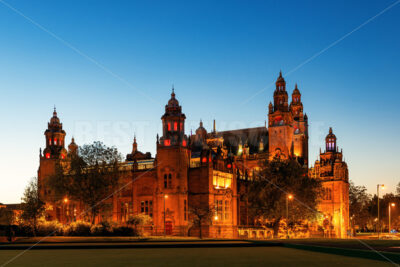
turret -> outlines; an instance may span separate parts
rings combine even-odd
[[[54,107],[53,115],[51,118],[47,129],[44,133],[46,140],[46,147],[43,152],[44,157],[47,159],[65,159],[67,152],[64,146],[64,141],[66,133],[62,128],[62,123],[60,123],[60,120],[57,115],[56,108]]]
[[[186,116],[182,113],[182,109],[178,101],[175,97],[174,88],[172,88],[171,98],[170,99],[165,107],[165,112],[161,119],[162,119],[163,129],[163,135],[160,139],[160,145],[167,146],[187,146],[187,138],[184,133],[184,129]]]
[[[333,134],[332,127],[330,127],[329,132],[325,139],[326,143],[326,152],[336,152],[336,141],[337,139],[335,135]]]
[[[274,111],[279,110],[283,111],[287,111],[288,107],[288,95],[286,91],[286,83],[283,77],[282,76],[282,72],[280,72],[278,79],[277,77],[276,85],[276,89],[274,93]]]

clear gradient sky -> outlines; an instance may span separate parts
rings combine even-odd
[[[179,101],[187,118],[187,133],[196,128],[201,118],[210,131],[214,117],[217,122],[217,130],[223,130],[264,125],[274,88],[272,85],[281,69],[287,81],[287,89],[291,93],[297,81],[310,124],[310,162],[314,162],[330,126],[332,126],[349,167],[350,179],[359,185],[365,185],[371,193],[375,192],[377,183],[384,183],[391,192],[400,180],[399,104],[400,92],[400,4],[396,5],[334,45],[329,46],[395,2],[394,0],[367,1],[86,1],[44,1],[0,0],[0,202],[7,203],[19,202],[29,178],[36,176],[39,162],[39,148],[45,145],[44,132],[55,105],[67,135],[67,143],[73,135],[79,145],[99,140],[108,145],[115,145],[123,155],[130,152],[133,136],[136,131],[140,150],[155,153],[156,134],[160,131],[160,121],[173,84]],[[308,59],[326,47],[330,48],[307,63]],[[290,72],[305,61],[304,65],[294,71]]]

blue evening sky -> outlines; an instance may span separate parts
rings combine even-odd
[[[160,119],[170,95],[172,83],[187,119],[186,133],[196,129],[200,118],[211,129],[213,118],[217,123],[217,130],[223,130],[264,125],[274,88],[273,84],[281,69],[286,79],[289,94],[297,81],[310,124],[310,162],[314,162],[330,126],[332,126],[349,167],[350,179],[359,185],[365,185],[371,193],[376,192],[376,183],[384,183],[389,193],[400,180],[399,169],[400,163],[399,120],[400,4],[391,8],[308,62],[308,59],[344,36],[395,2],[394,0],[369,1],[111,1],[40,1],[0,0],[0,143],[0,202],[8,203],[19,202],[28,180],[36,175],[39,161],[39,148],[45,145],[43,134],[55,105],[67,135],[66,142],[73,136],[79,145],[97,140],[116,146],[124,155],[130,152],[134,133],[136,133],[140,150],[155,153],[156,134],[160,132]],[[305,62],[299,69],[291,71]]]

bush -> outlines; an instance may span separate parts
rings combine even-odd
[[[38,225],[37,234],[39,236],[44,236],[53,235],[51,236],[59,235],[63,235],[64,229],[63,225],[60,223],[56,221],[46,221],[42,220],[44,221],[40,221]]]
[[[76,221],[67,226],[66,227],[64,231],[64,235],[69,236],[90,236],[91,232],[91,224],[87,222],[83,221]]]
[[[108,236],[112,235],[113,231],[113,229],[109,222],[100,222],[102,223],[91,226],[90,231],[91,235],[96,236]]]
[[[138,234],[136,230],[134,228],[125,226],[118,226],[113,228],[113,236],[138,236]]]

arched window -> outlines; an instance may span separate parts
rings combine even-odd
[[[172,176],[170,173],[168,176],[168,188],[172,188]]]
[[[167,174],[164,174],[164,188],[167,188],[168,187],[168,183]]]

